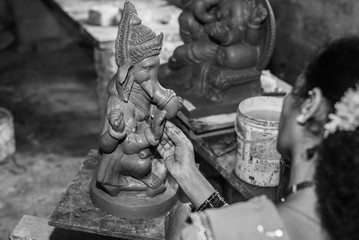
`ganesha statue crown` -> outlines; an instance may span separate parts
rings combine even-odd
[[[99,157],[99,163],[96,175],[92,182],[90,190],[91,199],[95,205],[113,215],[126,218],[153,218],[165,213],[177,202],[177,185],[169,178],[163,161],[156,151],[157,146],[165,141],[162,136],[166,130],[165,122],[175,116],[182,105],[182,100],[172,90],[163,88],[158,81],[159,56],[162,46],[163,34],[156,35],[151,29],[143,25],[134,6],[128,1],[125,2],[122,16],[115,45],[115,57],[118,70],[109,83],[107,88],[108,96],[103,126],[100,136]]]

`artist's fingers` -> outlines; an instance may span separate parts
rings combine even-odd
[[[161,157],[166,161],[168,158],[173,157],[174,154],[173,149],[172,151],[170,147],[169,149],[167,145],[167,147],[160,144],[159,146],[158,144],[157,150]]]
[[[197,235],[195,229],[193,225],[186,225],[188,226],[184,227],[180,235],[180,240],[195,240],[197,239],[196,236]]]
[[[173,144],[169,137],[168,136],[167,131],[168,131],[166,128],[163,134],[162,139],[163,145],[167,143],[172,146],[173,146]]]
[[[182,139],[184,143],[188,144],[192,144],[191,142],[187,137],[180,129],[175,126],[176,127],[172,128],[175,133]]]
[[[169,121],[167,121],[165,125],[165,127],[168,129],[172,129],[175,133],[179,134],[178,133],[182,132],[178,127],[171,122]]]
[[[190,140],[187,137],[179,128],[169,121],[167,121],[165,127],[166,131],[165,132],[168,138],[170,138],[171,142],[172,140],[177,147],[178,145],[179,147],[178,143],[177,146],[175,143],[176,140],[173,139],[173,134],[170,133],[170,130],[174,132],[177,136],[177,138],[181,139],[184,145],[185,144],[189,146],[192,146],[192,144]],[[169,136],[170,135],[172,136]]]
[[[168,121],[166,121],[165,127],[169,129],[170,128],[176,127],[172,122]]]
[[[181,137],[175,132],[173,128],[169,128],[167,132],[166,133],[168,137],[173,143],[176,146],[184,146],[185,144],[185,143]]]

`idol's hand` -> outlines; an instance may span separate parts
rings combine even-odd
[[[268,14],[268,12],[265,7],[261,4],[257,5],[259,6],[254,7],[254,8],[248,20],[251,25],[260,26],[263,21],[267,18]]]
[[[156,114],[155,115],[150,127],[151,132],[155,141],[159,140],[162,136],[166,121],[166,111],[162,110],[163,111],[160,111]]]
[[[121,109],[114,109],[113,111],[112,109],[108,116],[109,121],[109,125],[108,130],[109,134],[114,138],[119,139],[123,138],[126,134],[125,127],[125,122],[123,112]]]
[[[164,133],[163,138],[157,149],[160,154],[164,160],[166,166],[168,170],[177,181],[179,177],[192,169],[196,169],[194,158],[193,146],[189,139],[184,135],[182,131],[173,124],[167,120]]]
[[[229,39],[229,33],[230,29],[221,22],[217,22],[210,24],[206,29],[206,30],[209,35],[209,36],[218,41],[222,44],[228,41]]]

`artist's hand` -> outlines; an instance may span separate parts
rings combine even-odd
[[[111,110],[108,116],[109,121],[109,125],[108,130],[109,134],[114,138],[118,139],[122,139],[126,134],[125,127],[125,123],[123,111],[120,109],[114,109],[112,110]]]
[[[161,110],[155,114],[153,121],[151,122],[150,129],[153,135],[154,139],[155,140],[159,140],[162,136],[166,121],[166,114],[167,114],[165,110]]]
[[[194,153],[193,146],[189,139],[184,135],[184,133],[173,124],[168,121],[166,123],[165,132],[163,136],[163,139],[157,149],[160,154],[164,160],[166,166],[168,170],[171,174],[176,180],[180,175],[189,171],[192,169],[196,169],[194,158]]]
[[[168,219],[168,224],[166,225],[165,232],[165,239],[168,240],[179,240],[181,236],[181,233],[184,227],[187,225],[186,220],[191,212],[190,204],[186,203],[185,204],[181,203],[179,204],[177,204],[169,214]]]

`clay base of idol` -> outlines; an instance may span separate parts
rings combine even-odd
[[[90,187],[90,197],[93,204],[102,210],[114,216],[127,219],[149,219],[163,216],[171,210],[175,206],[178,201],[178,186],[172,178],[168,178],[163,186],[163,193],[154,193],[155,196],[151,197],[146,191],[125,191],[121,192],[115,196],[111,196],[101,188],[101,187],[96,181],[96,177],[94,177],[91,182]]]

